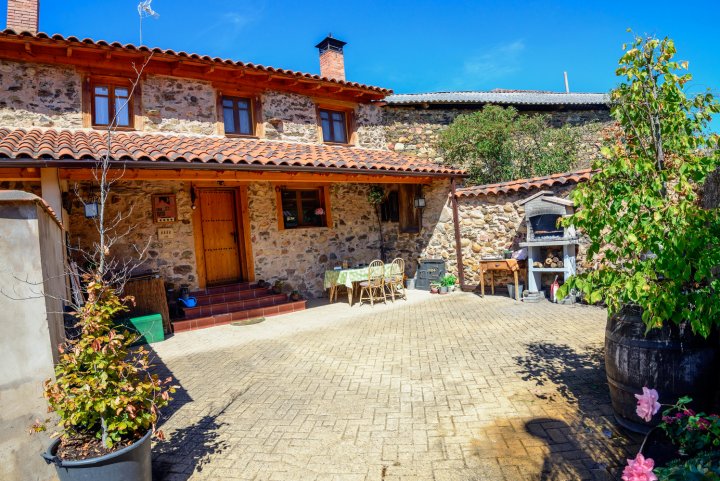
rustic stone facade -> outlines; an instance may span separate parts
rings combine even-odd
[[[287,282],[288,286],[312,297],[323,295],[323,280],[324,272],[342,264],[345,259],[352,265],[358,263],[367,263],[380,257],[380,238],[376,214],[366,198],[371,187],[367,184],[335,184],[330,187],[330,199],[333,228],[313,228],[278,230],[276,195],[273,185],[269,183],[253,183],[249,189],[250,219],[256,278],[269,281],[280,279]],[[382,222],[384,243],[388,260],[396,256],[404,257],[409,275],[414,273],[417,258],[428,255],[426,248],[447,200],[447,182],[438,182],[426,187],[425,193],[428,206],[423,213],[423,231],[419,234],[400,234],[397,223]]]
[[[143,110],[145,115],[144,130],[149,131],[156,131],[210,135],[215,133],[216,112],[215,91],[209,82],[161,76],[148,76],[142,83],[142,96]]]
[[[73,69],[64,67],[0,60],[0,125],[20,128],[37,127],[78,128],[82,127],[81,103],[82,84],[80,75]]]
[[[116,226],[115,234],[121,236],[117,243],[110,249],[110,255],[118,259],[136,259],[134,273],[158,272],[170,287],[178,288],[184,285],[194,288],[198,286],[189,184],[182,182],[143,182],[119,181],[112,186],[106,214],[110,226],[120,214],[124,219]],[[97,242],[98,235],[94,219],[85,219],[82,203],[73,192],[72,186],[70,195],[74,197],[70,217],[69,235],[71,247],[78,247],[88,252],[92,252],[94,242]],[[153,222],[152,209],[152,194],[176,194],[178,218],[175,222],[158,224]],[[88,183],[82,183],[77,186],[79,194],[85,199],[90,199],[97,188]],[[160,227],[173,229],[172,238],[165,240],[158,239],[158,231]],[[78,252],[74,257],[81,266],[84,261]]]
[[[388,147],[393,150],[411,154],[443,163],[442,153],[438,148],[440,133],[450,125],[458,115],[482,109],[479,105],[477,109],[443,108],[424,109],[411,107],[387,106],[384,110],[385,135]],[[550,116],[550,124],[556,127],[568,124],[576,129],[580,139],[578,168],[589,166],[590,162],[597,157],[605,130],[611,126],[611,119],[607,110],[573,110],[571,111],[561,111],[541,112]],[[522,114],[533,114],[538,112],[521,111]]]

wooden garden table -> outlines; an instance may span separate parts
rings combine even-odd
[[[480,277],[482,297],[485,295],[485,273],[489,271],[491,278],[491,294],[494,294],[494,271],[501,271],[512,272],[514,277],[516,300],[520,301],[521,294],[519,291],[518,274],[520,267],[517,260],[513,259],[499,259],[497,260],[481,260],[479,264],[480,266]]]

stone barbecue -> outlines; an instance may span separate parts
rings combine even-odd
[[[566,227],[558,225],[559,219],[574,214],[574,204],[570,200],[554,196],[552,192],[542,191],[519,202],[518,205],[524,206],[527,231],[527,241],[520,244],[528,249],[528,289],[531,299],[537,299],[544,286],[552,283],[557,276],[563,282],[568,278],[576,273],[576,247],[579,242],[574,227],[570,226]]]

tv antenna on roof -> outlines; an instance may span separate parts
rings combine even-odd
[[[138,4],[137,8],[139,16],[140,26],[140,45],[142,45],[142,24],[143,18],[150,17],[155,18],[155,19],[159,18],[159,14],[153,10],[151,6],[152,0],[143,0]]]

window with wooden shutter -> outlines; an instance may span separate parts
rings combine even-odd
[[[398,194],[399,226],[400,232],[405,233],[419,233],[421,225],[421,209],[415,208],[414,203],[416,197],[420,197],[421,193],[421,185],[402,184],[398,186]]]

